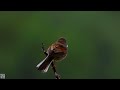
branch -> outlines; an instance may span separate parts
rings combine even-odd
[[[55,63],[53,62],[52,61],[51,65],[56,79],[60,79],[60,75],[58,74],[56,70]],[[43,53],[47,56],[48,55],[46,51],[45,50],[43,42],[42,44],[42,49]]]
[[[57,73],[56,68],[54,62],[52,62],[51,65],[54,72],[54,76],[55,74],[56,79],[60,79],[60,75]]]

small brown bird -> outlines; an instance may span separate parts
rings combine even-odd
[[[48,48],[46,54],[47,52],[47,55],[45,59],[43,60],[36,66],[38,70],[42,71],[43,72],[47,72],[52,62],[55,62],[63,60],[67,55],[67,48],[68,46],[65,38],[62,37],[60,38]]]

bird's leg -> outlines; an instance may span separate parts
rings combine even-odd
[[[51,64],[54,74],[56,78],[56,79],[60,79],[60,75],[57,73],[56,68],[54,62],[51,63]],[[46,51],[45,50],[43,42],[42,45],[42,50],[46,56],[48,55]]]
[[[55,79],[60,79],[60,75],[57,73],[55,65],[55,64],[54,60],[51,64],[52,68],[54,72],[55,77],[57,78]]]

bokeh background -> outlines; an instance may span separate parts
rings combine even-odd
[[[65,60],[57,63],[57,70],[60,75],[62,79],[116,79],[120,78],[120,12],[104,11],[0,11],[0,74],[5,74],[7,79],[55,79],[52,69],[50,68],[48,72],[43,74],[36,69],[36,65],[46,57],[41,50],[41,43],[44,43],[46,48],[54,42],[60,37],[66,37],[68,44],[68,54]]]

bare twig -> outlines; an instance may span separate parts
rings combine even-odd
[[[56,79],[60,79],[60,75],[57,73],[56,68],[54,62],[52,62],[51,65]],[[48,55],[46,51],[45,50],[43,42],[42,44],[42,49],[45,55],[47,56]]]
[[[57,73],[56,68],[54,62],[52,62],[51,65],[54,72],[54,76],[55,74],[56,79],[60,79],[60,75]]]
[[[42,49],[45,55],[47,56],[48,55],[46,51],[45,50],[43,42],[42,44]]]

